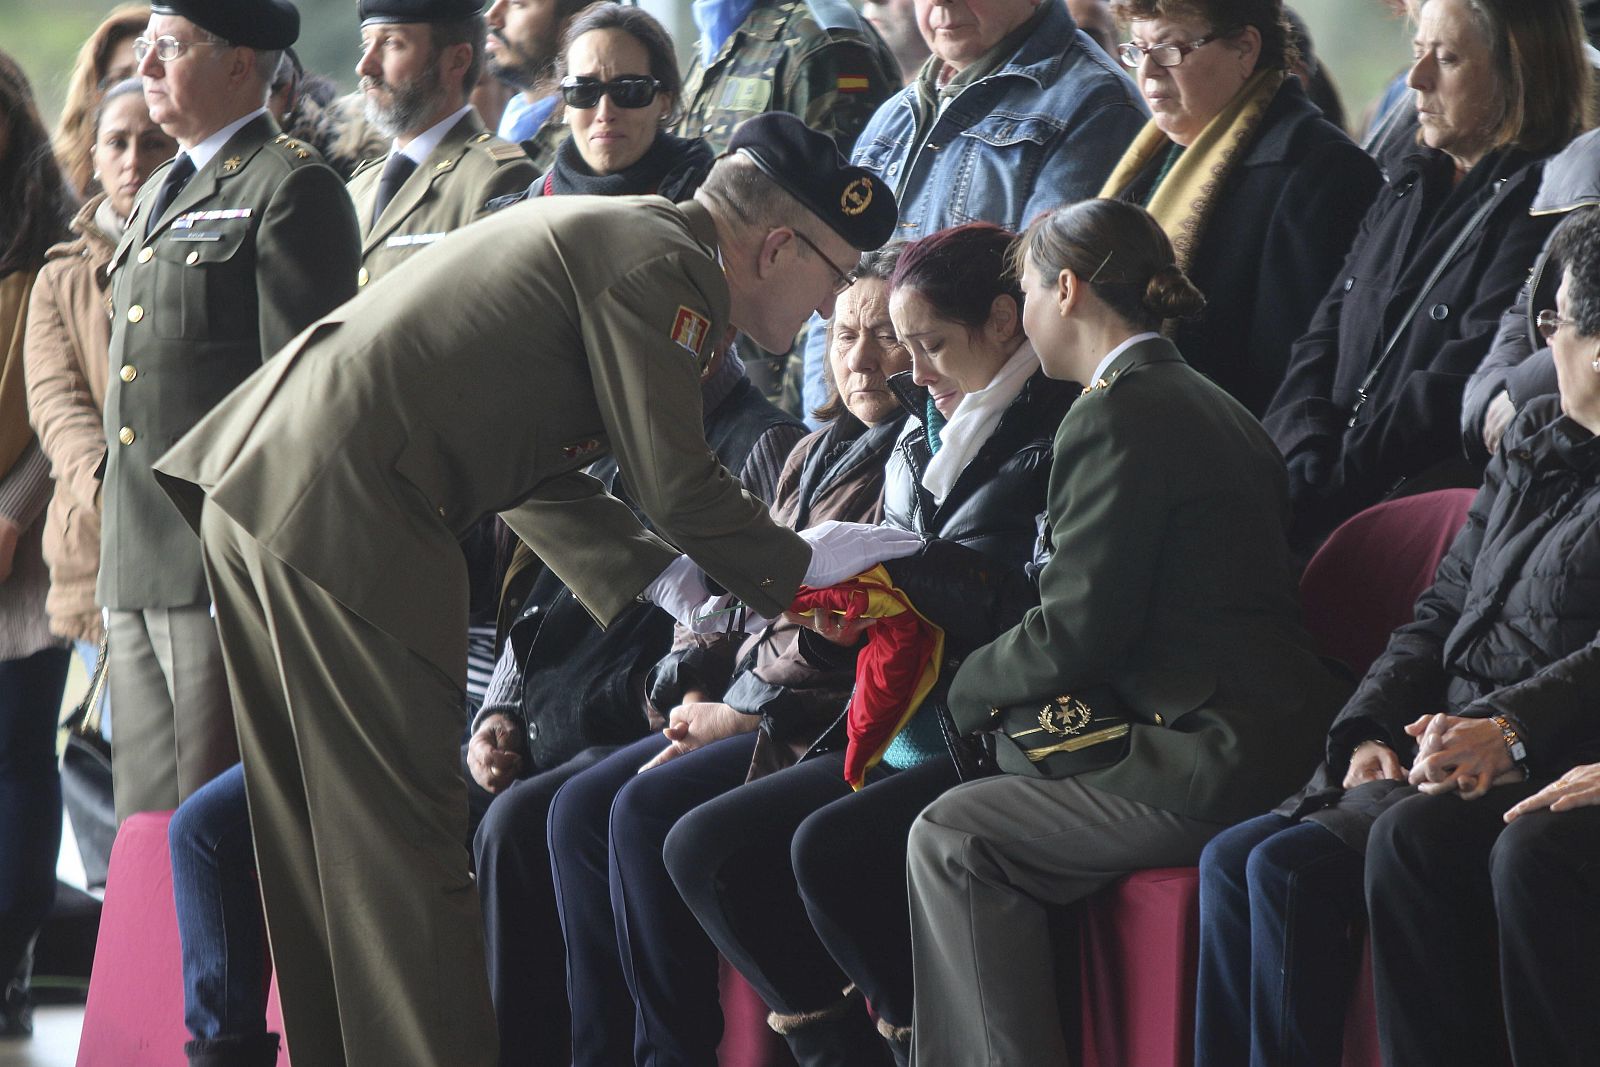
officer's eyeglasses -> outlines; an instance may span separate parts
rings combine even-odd
[[[665,86],[659,79],[645,75],[624,75],[606,82],[589,76],[568,76],[561,81],[559,86],[563,100],[568,106],[579,109],[589,109],[597,106],[602,96],[609,96],[614,104],[622,108],[636,109],[648,106]]]
[[[209,46],[216,47],[230,47],[226,42],[210,41],[184,41],[169,35],[161,35],[153,41],[141,36],[136,38],[133,44],[133,52],[136,62],[142,63],[149,54],[153,51],[160,62],[169,63],[183,55],[189,48]]]
[[[1121,62],[1130,69],[1137,69],[1146,55],[1160,67],[1169,68],[1179,66],[1188,54],[1205,45],[1230,35],[1219,32],[1214,32],[1186,43],[1165,43],[1149,46],[1132,41],[1121,44],[1117,50]]]
[[[841,295],[855,283],[859,276],[859,270],[843,270],[813,241],[803,233],[797,230],[792,230],[795,236],[805,244],[823,260],[835,274],[834,291],[835,296]]]
[[[1538,313],[1535,319],[1535,324],[1539,332],[1547,343],[1552,341],[1555,334],[1562,326],[1576,326],[1575,320],[1561,318],[1555,309],[1547,309]]]

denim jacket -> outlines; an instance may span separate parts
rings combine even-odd
[[[1019,230],[1043,211],[1095,195],[1149,115],[1134,86],[1075,25],[1061,0],[1043,0],[1048,8],[1043,20],[1008,63],[968,87],[946,105],[921,145],[916,144],[915,85],[907,87],[879,108],[857,141],[853,161],[878,175],[895,190],[899,205],[900,237],[914,239],[947,227],[982,220]]]
[[[1075,24],[1061,0],[1042,0],[1048,11],[1008,63],[967,87],[944,107],[921,146],[916,141],[916,86],[910,85],[880,106],[857,140],[851,160],[882,178],[897,194],[899,221],[896,236],[910,241],[948,227],[983,220],[1018,231],[1039,215],[1058,206],[1095,196],[1149,115],[1134,85]],[[826,400],[824,331],[814,319],[806,343],[805,407],[808,412]]]

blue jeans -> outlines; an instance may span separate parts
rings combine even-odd
[[[1344,1019],[1359,950],[1352,936],[1352,925],[1363,916],[1363,857],[1320,824],[1269,813],[1228,829],[1208,843],[1200,859],[1200,936],[1195,1067],[1266,1067],[1337,1066],[1341,1060]]]
[[[0,993],[15,976],[53,902],[55,891],[55,865],[60,846],[62,807],[59,773],[55,750],[56,728],[70,655],[65,648],[46,649],[25,658],[0,661]]]
[[[183,801],[168,827],[173,883],[182,953],[186,1027],[194,1039],[204,1041],[265,1035],[268,968],[264,920],[255,873],[255,862],[242,764],[236,764]]]

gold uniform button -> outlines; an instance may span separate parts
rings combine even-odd
[[[186,257],[185,262],[188,265],[193,265],[199,262],[200,257],[197,251],[190,251]]]
[[[137,369],[132,365],[124,365],[120,371],[121,380],[125,382],[131,382],[135,380],[138,375]]]
[[[122,445],[127,446],[133,444],[136,438],[135,432],[132,428],[126,427],[122,427],[118,435],[118,438]]]
[[[153,257],[154,253],[152,248],[146,246],[138,255],[136,260],[140,263],[148,263]]]
[[[364,267],[358,271],[358,287],[363,287],[369,283],[370,279],[370,275],[368,269]]]
[[[128,321],[132,323],[139,323],[143,318],[145,313],[142,306],[135,304],[128,309],[127,316]]]

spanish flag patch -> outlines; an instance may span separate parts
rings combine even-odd
[[[709,330],[710,322],[706,317],[681,304],[678,308],[670,336],[672,341],[698,357],[702,345]]]
[[[837,91],[842,92],[852,93],[859,92],[866,92],[869,88],[869,79],[863,75],[840,75],[837,80]]]

